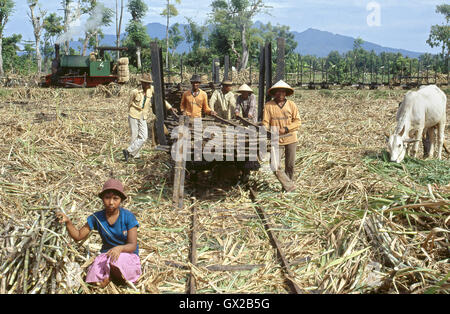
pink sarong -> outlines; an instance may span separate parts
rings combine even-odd
[[[89,283],[94,283],[101,282],[110,277],[110,267],[111,265],[119,269],[124,279],[128,281],[133,283],[137,281],[141,275],[141,267],[140,260],[139,256],[133,253],[121,253],[117,261],[112,263],[109,256],[104,253],[98,256],[91,265],[88,269],[87,273],[86,282]]]

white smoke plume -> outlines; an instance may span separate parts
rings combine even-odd
[[[81,9],[79,3],[75,3],[70,5],[70,12],[68,28],[67,32],[61,35],[57,40],[57,44],[62,44],[67,41],[69,41],[80,38],[84,36],[86,32],[95,32],[102,24],[103,17],[104,15],[105,7],[102,3],[98,3],[85,22],[82,22],[82,18]]]
[[[105,7],[102,3],[98,3],[94,9],[91,13],[85,25],[85,31],[94,32],[100,28],[102,24],[105,12]]]
[[[71,3],[69,5],[68,28],[67,32],[59,36],[56,42],[58,44],[62,44],[73,39],[76,36],[81,33],[81,9],[79,3]]]

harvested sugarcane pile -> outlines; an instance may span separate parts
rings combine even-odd
[[[2,77],[0,81],[0,85],[7,88],[14,88],[27,87],[29,88],[38,86],[40,78],[36,75],[22,75],[10,73],[9,73]]]
[[[234,70],[232,74],[230,72],[230,79],[232,75],[232,81],[234,84],[239,85],[246,84],[250,84],[250,81],[257,89],[259,78],[259,71],[253,67],[251,73],[249,69],[248,69],[240,71],[240,72],[235,71]]]
[[[82,284],[80,263],[86,262],[87,258],[83,258],[80,248],[75,251],[64,233],[65,228],[57,221],[53,210],[47,209],[39,209],[39,214],[32,214],[36,219],[29,219],[26,224],[11,220],[3,222],[0,235],[1,246],[0,251],[0,294],[21,293],[25,294],[72,293],[78,290]],[[89,257],[89,252],[84,253]]]
[[[390,270],[380,277],[380,282],[371,285],[375,292],[386,292],[393,289],[398,293],[421,293],[435,291],[443,291],[450,286],[435,275],[442,273],[449,272],[448,261],[450,257],[449,226],[450,202],[447,195],[432,190],[429,184],[428,196],[422,195],[406,200],[404,194],[397,195],[390,199],[386,198],[371,201],[371,207],[376,209],[367,216],[363,225],[368,242],[372,249],[372,259],[383,269]]]
[[[208,151],[218,160],[224,161],[226,160],[235,161],[242,160],[249,161],[252,156],[257,157],[259,151],[270,151],[270,137],[272,134],[268,132],[265,138],[261,138],[258,126],[244,119],[234,120],[226,120],[218,117],[212,118],[203,118],[201,124],[201,129],[195,124],[199,122],[192,119],[186,124],[189,133],[183,132],[183,136],[189,135],[190,146],[187,151],[188,160],[197,160],[200,158],[195,155],[195,149],[201,147],[201,152]],[[168,144],[173,145],[176,138],[177,132],[179,125],[179,120],[171,114],[165,121],[165,125],[170,135],[175,135],[168,138]],[[225,146],[230,144],[231,147]]]
[[[437,76],[437,84],[440,85],[444,85],[448,84],[449,80],[449,76],[448,74],[444,74],[438,73]],[[433,75],[433,81],[434,79],[434,73]]]
[[[111,83],[105,86],[103,85],[98,85],[95,89],[93,93],[93,97],[94,96],[109,98],[116,97],[120,97],[123,93],[125,89],[122,85],[115,83]]]
[[[33,88],[29,88],[21,87],[13,90],[12,94],[10,96],[11,99],[16,101],[19,100],[39,100],[51,98],[67,98],[71,94],[67,90],[63,89],[51,89]]]

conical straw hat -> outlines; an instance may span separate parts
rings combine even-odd
[[[282,80],[278,81],[273,87],[269,89],[268,93],[272,96],[274,95],[274,91],[278,90],[279,89],[285,89],[286,91],[286,95],[289,96],[293,95],[294,93],[294,89]]]
[[[254,91],[246,84],[242,84],[244,85],[240,86],[237,92],[238,93],[247,92],[254,93]]]

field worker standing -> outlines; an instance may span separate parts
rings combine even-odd
[[[274,99],[265,104],[263,120],[263,124],[268,131],[272,127],[276,127],[279,131],[280,136],[283,135],[289,135],[279,140],[280,149],[279,159],[275,161],[278,167],[275,173],[286,191],[290,192],[295,190],[294,179],[294,170],[296,154],[297,142],[298,142],[297,133],[301,125],[298,108],[294,102],[287,99],[286,97],[294,94],[294,89],[281,80],[272,87],[269,91],[269,95]],[[285,173],[281,173],[281,152],[284,151],[285,159]]]
[[[103,288],[109,284],[111,279],[115,279],[123,284],[125,280],[133,283],[137,281],[141,275],[141,267],[139,255],[139,249],[137,241],[137,231],[139,224],[133,213],[121,207],[121,203],[127,198],[122,183],[114,179],[110,179],[105,183],[101,192],[98,196],[102,199],[104,210],[95,213],[87,218],[87,222],[82,228],[78,230],[64,213],[60,212],[56,213],[60,223],[64,223],[71,238],[78,242],[86,239],[92,230],[97,230],[102,240],[102,247],[99,255],[95,259],[88,269],[86,278],[86,282],[95,284]]]
[[[194,74],[191,79],[192,88],[183,94],[180,107],[182,114],[187,116],[191,118],[202,118],[202,110],[207,115],[216,115],[216,113],[209,107],[208,102],[208,95],[202,90],[200,88],[201,79],[199,75]]]
[[[136,89],[131,92],[131,97],[129,103],[129,115],[128,119],[131,132],[131,137],[130,146],[125,150],[123,150],[125,161],[128,161],[129,157],[136,158],[140,158],[140,152],[148,137],[148,122],[153,124],[156,119],[156,117],[151,107],[153,100],[154,88],[151,84],[153,83],[152,79],[150,75],[145,75],[140,81],[142,85],[142,91]],[[171,106],[168,102],[165,102],[166,109],[176,113],[176,109]]]
[[[257,108],[256,97],[252,89],[246,84],[243,84],[237,92],[239,94],[236,101],[236,108],[235,115],[240,116],[244,118],[249,120],[254,123],[257,123]]]
[[[226,80],[222,82],[222,88],[219,90],[215,90],[211,97],[210,102],[210,106],[211,110],[216,111],[218,116],[224,119],[229,120],[234,117],[236,109],[236,99],[234,94],[232,91],[233,82]]]

